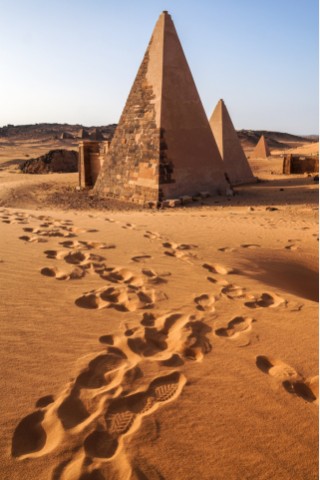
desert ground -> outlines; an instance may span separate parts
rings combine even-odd
[[[113,205],[101,207],[76,201],[77,174],[26,175],[18,173],[15,166],[24,155],[34,155],[34,146],[43,153],[39,140],[10,145],[1,143],[0,188],[1,376],[1,396],[0,478],[7,480],[200,480],[310,480],[318,478],[318,186],[311,177],[302,175],[286,176],[281,174],[281,151],[273,149],[269,160],[249,160],[255,175],[261,179],[260,183],[235,188],[236,194],[233,198],[216,197],[176,209],[152,210],[117,208]],[[289,149],[309,154],[318,150],[318,143],[288,144]]]

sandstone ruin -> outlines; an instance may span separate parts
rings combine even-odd
[[[253,157],[251,158],[268,158],[271,154],[268,145],[264,136],[265,135],[262,135],[257,144],[251,156]]]
[[[220,99],[215,108],[210,119],[210,125],[221,156],[224,163],[227,175],[232,185],[238,185],[248,183],[252,183],[256,181],[240,143],[239,139],[227,109],[223,100]]]
[[[293,174],[314,173],[318,173],[319,169],[319,155],[309,156],[288,154],[284,156],[283,167],[283,174]]]
[[[82,143],[81,161],[85,163],[93,148],[97,166],[102,166],[94,188],[96,193],[102,196],[110,196],[121,200],[144,204],[151,202],[157,203],[165,199],[197,194],[202,191],[208,191],[212,194],[224,194],[229,186],[225,178],[223,163],[173,23],[168,12],[162,12],[155,27],[149,44],[131,90],[111,144],[106,153],[101,155],[98,144],[91,147],[86,142]],[[80,166],[83,173],[86,169],[85,165]]]
[[[79,183],[80,187],[85,188],[92,188],[95,184],[99,174],[102,166],[104,162],[105,157],[109,149],[110,141],[104,141],[104,142],[89,140],[82,140],[79,145],[79,164],[78,168],[79,174]]]
[[[99,128],[95,128],[90,132],[89,137],[90,139],[96,141],[104,141],[105,139],[100,129]]]

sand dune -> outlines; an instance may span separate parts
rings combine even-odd
[[[1,477],[10,479],[317,479],[317,404],[318,404],[318,373],[317,339],[317,204],[308,201],[295,206],[285,205],[282,192],[253,208],[234,203],[160,212],[59,211],[3,208],[0,210],[2,315]],[[242,189],[239,198],[252,204]]]
[[[0,214],[1,242],[0,270],[2,334],[1,339],[1,479],[99,480],[108,479],[224,480],[317,479],[318,338],[317,311],[318,303],[318,188],[311,177],[281,175],[282,158],[274,156],[264,161],[250,161],[255,173],[262,179],[261,183],[236,188],[236,197],[204,199],[201,203],[173,210],[115,210],[111,204],[99,210],[83,194],[79,200],[74,191],[77,180],[76,174],[29,176],[1,170]]]

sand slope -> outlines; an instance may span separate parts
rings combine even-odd
[[[317,207],[312,201],[288,206],[279,193],[271,209],[264,200],[256,208],[240,205],[212,206],[159,212],[71,212],[1,209],[1,260],[0,264],[2,333],[1,338],[1,479],[140,479],[313,479],[317,478],[318,333],[317,320]]]

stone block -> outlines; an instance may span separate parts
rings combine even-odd
[[[167,199],[162,202],[162,206],[166,208],[173,208],[179,206],[181,206],[181,200],[179,199]]]
[[[193,198],[191,196],[185,195],[180,197],[181,203],[182,205],[186,205],[191,203],[193,202]]]

